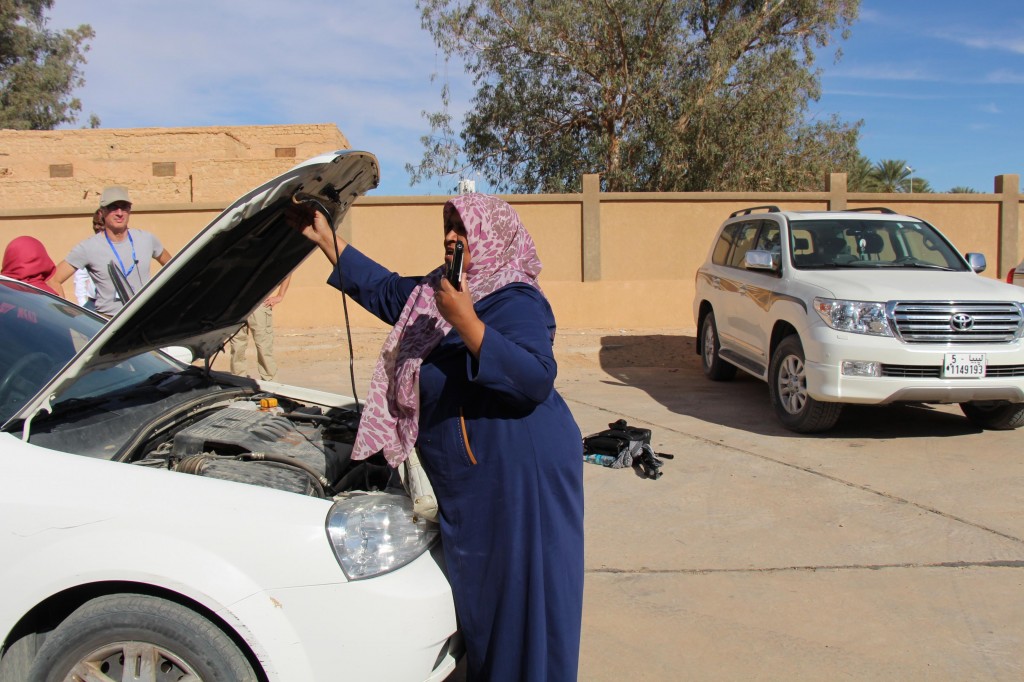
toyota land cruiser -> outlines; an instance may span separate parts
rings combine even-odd
[[[899,402],[958,403],[968,419],[984,429],[1014,429],[1024,424],[1024,289],[977,275],[986,268],[984,255],[970,252],[963,257],[937,229],[925,221],[883,208],[817,212],[784,211],[775,206],[760,206],[733,212],[720,228],[703,266],[697,271],[694,306],[699,352],[706,377],[718,381],[731,379],[739,368],[767,382],[773,408],[784,426],[796,432],[820,432],[834,427],[844,403],[883,404]]]

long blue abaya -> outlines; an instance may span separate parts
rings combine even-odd
[[[473,308],[486,327],[478,361],[470,354],[456,332],[451,331],[423,362],[420,378],[420,431],[417,443],[423,464],[438,497],[443,545],[457,613],[467,648],[468,680],[543,682],[567,682],[577,678],[583,591],[583,506],[581,434],[568,408],[553,386],[557,370],[552,348],[555,324],[549,304],[536,288],[514,282],[477,301]],[[418,280],[393,274],[349,246],[341,253],[340,268],[328,280],[385,322],[393,325]]]

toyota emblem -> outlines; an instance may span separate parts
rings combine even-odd
[[[969,331],[974,325],[974,319],[971,315],[964,313],[956,313],[950,317],[950,326],[954,331],[961,332]]]

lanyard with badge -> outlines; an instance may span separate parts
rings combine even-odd
[[[131,230],[128,230],[128,242],[131,246],[131,266],[126,271],[124,262],[121,258],[121,254],[114,247],[114,242],[111,241],[111,236],[103,229],[103,235],[106,239],[106,243],[111,244],[111,249],[114,253],[114,257],[118,259],[118,263],[121,267],[121,271],[125,274],[125,280],[135,270],[135,266],[138,265],[138,259],[135,255],[135,241],[131,237]]]
[[[121,257],[110,238],[108,233],[104,231],[105,237],[119,265],[121,273],[124,275],[126,284],[128,277],[135,269],[138,263],[136,252],[133,239],[129,229],[126,231],[131,248],[132,263],[131,267],[126,269]]]

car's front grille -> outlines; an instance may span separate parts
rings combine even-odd
[[[992,378],[995,377],[1019,377],[1024,376],[1024,365],[1012,365],[1010,366],[991,366],[986,368],[986,377]]]
[[[883,364],[882,369],[882,376],[886,377],[907,378],[937,378],[940,376],[941,366],[927,366],[897,365]]]
[[[883,364],[881,372],[883,377],[902,378],[940,378],[942,367],[938,366],[901,365]],[[985,378],[1024,377],[1024,365],[1007,365],[1005,366],[986,366]]]
[[[898,302],[890,306],[890,314],[899,337],[907,343],[1007,343],[1017,338],[1023,321],[1020,306],[1013,302],[959,302],[924,301],[920,302]]]

